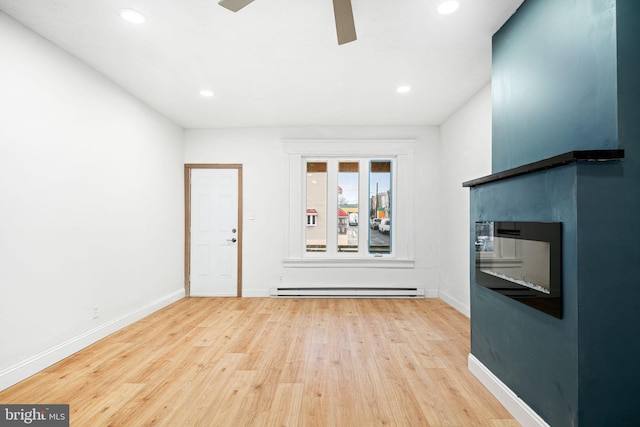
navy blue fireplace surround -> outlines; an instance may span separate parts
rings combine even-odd
[[[493,119],[492,174],[463,184],[471,189],[471,221],[469,225],[471,264],[471,353],[551,426],[640,426],[640,367],[640,155],[640,0],[527,0],[493,38],[493,74],[492,87]],[[512,299],[476,282],[475,267],[476,223],[485,221],[562,223],[562,315],[558,317]]]

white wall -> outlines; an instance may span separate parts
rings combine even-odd
[[[183,296],[183,130],[141,103],[111,82],[0,12],[0,331],[0,390],[133,320]],[[98,318],[94,319],[93,307],[98,307]]]
[[[441,255],[440,262],[440,297],[466,315],[470,316],[469,290],[470,286],[470,256],[469,252],[470,238],[470,219],[469,190],[462,187],[462,183],[491,173],[491,87],[487,85],[441,125],[441,185],[439,198],[442,210],[440,244]]]
[[[185,163],[243,163],[244,180],[243,263],[243,296],[267,296],[269,288],[279,285],[303,286],[312,284],[321,285],[411,285],[424,287],[429,295],[437,295],[439,274],[438,265],[437,237],[440,211],[439,168],[439,131],[437,127],[393,128],[308,128],[302,129],[282,128],[187,130],[185,136]],[[415,211],[413,216],[416,220],[412,235],[415,258],[415,268],[408,269],[326,268],[283,268],[282,264],[290,195],[286,159],[282,146],[283,140],[377,139],[400,139],[415,138]],[[255,220],[247,219],[250,213],[255,215]]]

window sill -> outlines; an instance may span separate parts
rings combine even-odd
[[[415,261],[407,259],[403,260],[380,257],[372,257],[370,258],[349,259],[343,258],[301,258],[295,259],[291,258],[283,260],[283,267],[288,268],[382,268],[405,269],[413,269],[415,266]]]

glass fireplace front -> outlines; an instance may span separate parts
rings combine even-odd
[[[562,246],[562,224],[555,222],[513,222],[484,221],[476,222],[475,249],[475,262],[476,282],[481,285],[535,308],[559,318],[562,318]]]

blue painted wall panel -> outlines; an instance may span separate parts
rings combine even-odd
[[[626,151],[627,157],[618,164],[583,164],[578,167],[578,225],[579,269],[578,274],[579,292],[578,296],[579,312],[579,412],[580,426],[640,426],[640,413],[637,406],[640,401],[640,369],[638,365],[640,350],[640,226],[639,221],[640,203],[638,199],[640,179],[637,158],[640,153],[637,148]]]
[[[471,268],[471,352],[476,357],[533,409],[553,426],[574,426],[578,403],[578,350],[576,188],[576,164],[477,187],[471,189],[471,211],[472,232],[475,221],[550,221],[563,223],[563,319],[558,319],[485,288],[475,284],[475,270]],[[476,259],[472,248],[471,259]]]
[[[580,255],[579,260],[580,305],[579,356],[580,375],[579,394],[581,426],[640,426],[640,412],[637,407],[640,400],[640,369],[638,362],[640,351],[640,81],[640,3],[636,0],[617,0],[618,67],[618,119],[620,135],[620,146],[625,149],[625,160],[615,164],[581,164],[578,173],[578,226]]]
[[[494,173],[574,150],[618,148],[617,126],[615,26],[615,9],[613,0],[526,0],[519,10],[494,36],[492,92],[493,106],[493,142],[492,165]]]

